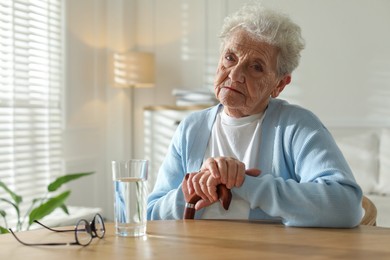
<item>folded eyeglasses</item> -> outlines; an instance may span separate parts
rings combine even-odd
[[[77,245],[86,246],[90,244],[93,238],[97,237],[101,239],[105,234],[105,227],[103,219],[100,214],[96,214],[93,219],[90,223],[86,220],[82,219],[78,221],[74,229],[68,230],[55,229],[48,227],[36,220],[34,222],[40,225],[45,228],[55,232],[74,232],[75,236],[75,242],[65,243],[28,243],[21,241],[11,229],[9,230],[18,242],[24,245],[29,246],[49,246],[72,245]]]

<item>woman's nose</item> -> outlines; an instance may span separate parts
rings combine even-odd
[[[231,70],[229,74],[229,78],[234,82],[244,83],[245,81],[245,76],[244,72],[243,65],[240,64],[236,64]]]

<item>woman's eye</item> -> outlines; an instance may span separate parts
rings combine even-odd
[[[229,54],[227,54],[226,56],[225,54],[225,59],[228,61],[233,62],[234,60],[234,59],[233,55]]]
[[[262,66],[259,64],[256,64],[252,65],[252,67],[255,71],[262,72],[263,70]]]

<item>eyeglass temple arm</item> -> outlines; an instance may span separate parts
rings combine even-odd
[[[29,246],[38,246],[42,245],[42,246],[46,245],[49,246],[53,246],[70,245],[78,245],[80,244],[76,242],[68,243],[26,243],[20,240],[12,230],[13,229],[8,229],[18,242],[19,242],[24,245]]]
[[[74,229],[70,230],[60,230],[51,228],[47,226],[36,220],[34,220],[34,222],[49,230],[56,232],[74,232]]]

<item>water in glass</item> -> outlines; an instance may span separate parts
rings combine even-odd
[[[115,219],[117,234],[121,236],[141,236],[145,234],[146,230],[146,211],[147,189],[147,185],[145,180],[141,178],[130,177],[114,180],[115,198]]]

